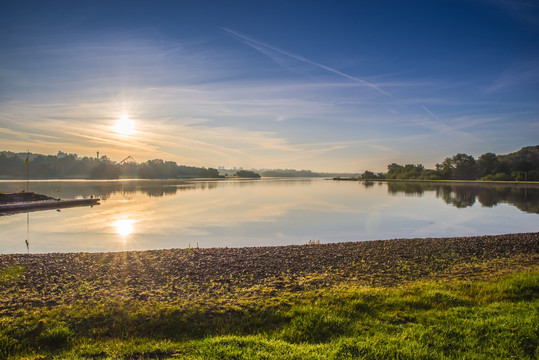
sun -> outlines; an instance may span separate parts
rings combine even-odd
[[[135,131],[135,124],[133,120],[129,119],[128,115],[124,114],[121,118],[116,121],[114,126],[113,129],[116,133],[123,135],[129,135],[134,133]]]

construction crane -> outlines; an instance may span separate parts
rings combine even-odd
[[[131,159],[131,161],[136,163],[135,159],[131,156],[129,156],[127,157],[121,161],[120,160],[120,164],[122,164],[126,162],[127,160]]]

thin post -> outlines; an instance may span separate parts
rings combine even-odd
[[[27,251],[28,253],[29,251],[29,236],[30,238],[29,233],[29,212],[27,212],[27,237],[25,243],[26,243]]]
[[[28,148],[26,161],[25,163],[27,172],[27,187],[26,192],[29,192],[29,150]]]

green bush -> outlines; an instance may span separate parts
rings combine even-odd
[[[498,174],[494,175],[494,181],[514,181],[514,177],[511,176],[511,175],[504,173],[496,173]]]

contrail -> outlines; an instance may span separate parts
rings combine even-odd
[[[423,110],[428,114],[434,119],[435,119],[435,120],[440,122],[440,119],[434,114],[425,106],[422,106]]]
[[[422,109],[432,118],[430,119],[435,120],[430,122],[435,124],[420,125],[435,131],[439,133],[452,133],[465,136],[472,139],[475,141],[482,142],[482,140],[475,136],[471,134],[458,129],[459,128],[451,127],[446,124],[441,120],[425,106],[422,106]]]
[[[298,55],[296,55],[280,49],[248,37],[237,32],[226,28],[220,28],[223,30],[241,40],[247,45],[267,55],[268,54],[262,50],[264,49],[268,49],[278,53],[294,59],[320,68],[338,75],[343,77],[354,81],[371,88],[384,95],[392,97],[392,95],[373,84],[361,79],[347,74],[322,64],[313,61]]]
[[[455,129],[452,128],[439,119],[436,115],[429,110],[426,106],[422,106],[422,109],[428,114],[431,119],[431,122],[435,125],[427,126],[427,127],[433,130],[444,133],[447,132],[460,132]]]

